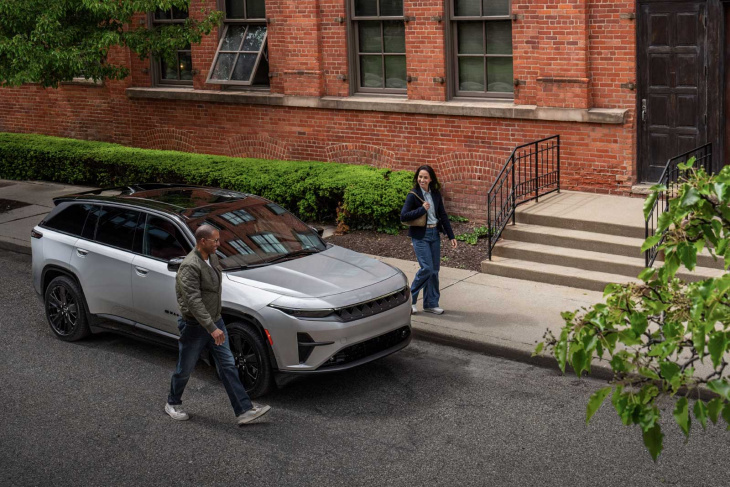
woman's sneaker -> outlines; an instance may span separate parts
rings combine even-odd
[[[252,409],[246,411],[237,417],[237,422],[239,426],[246,424],[262,416],[268,412],[272,408],[267,405],[254,405]]]
[[[435,308],[424,308],[424,312],[432,313],[435,314],[440,315],[444,313],[444,311],[443,309],[438,307],[433,307]]]
[[[411,310],[411,314],[416,314],[417,312],[417,308],[415,304],[413,304]]]
[[[174,405],[166,404],[164,409],[167,414],[172,418],[176,420],[183,421],[189,419],[189,415],[184,411],[180,405]]]

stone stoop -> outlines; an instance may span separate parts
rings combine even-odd
[[[644,237],[642,210],[643,200],[636,198],[569,192],[547,196],[538,204],[531,203],[518,208],[515,225],[508,224],[494,249],[492,260],[482,261],[482,273],[547,283],[602,292],[607,284],[638,281],[637,276],[644,268],[644,257],[640,250]],[[694,272],[680,271],[678,277],[691,281],[722,275],[722,264],[707,254],[698,255],[698,266]]]

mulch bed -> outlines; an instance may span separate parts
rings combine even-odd
[[[407,229],[403,229],[398,235],[390,235],[367,230],[353,230],[344,235],[327,237],[327,241],[339,246],[363,253],[412,261],[416,261],[410,238],[407,235]],[[442,234],[441,253],[441,266],[457,268],[481,272],[481,262],[487,258],[487,239],[479,239],[477,245],[471,245],[460,240],[456,249],[452,249],[446,237]],[[460,223],[451,222],[455,235],[471,232],[479,224],[471,223]]]

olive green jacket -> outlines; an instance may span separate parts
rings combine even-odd
[[[199,251],[195,248],[185,258],[179,268],[176,278],[176,292],[178,304],[183,318],[187,321],[200,323],[210,334],[216,330],[215,322],[221,319],[222,273],[218,258],[214,253],[209,256],[210,265],[204,261]]]

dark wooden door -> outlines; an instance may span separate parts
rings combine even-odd
[[[646,182],[657,182],[668,160],[707,142],[707,27],[707,2],[660,2],[644,1],[639,4],[637,35],[638,120],[638,166],[640,180]]]

